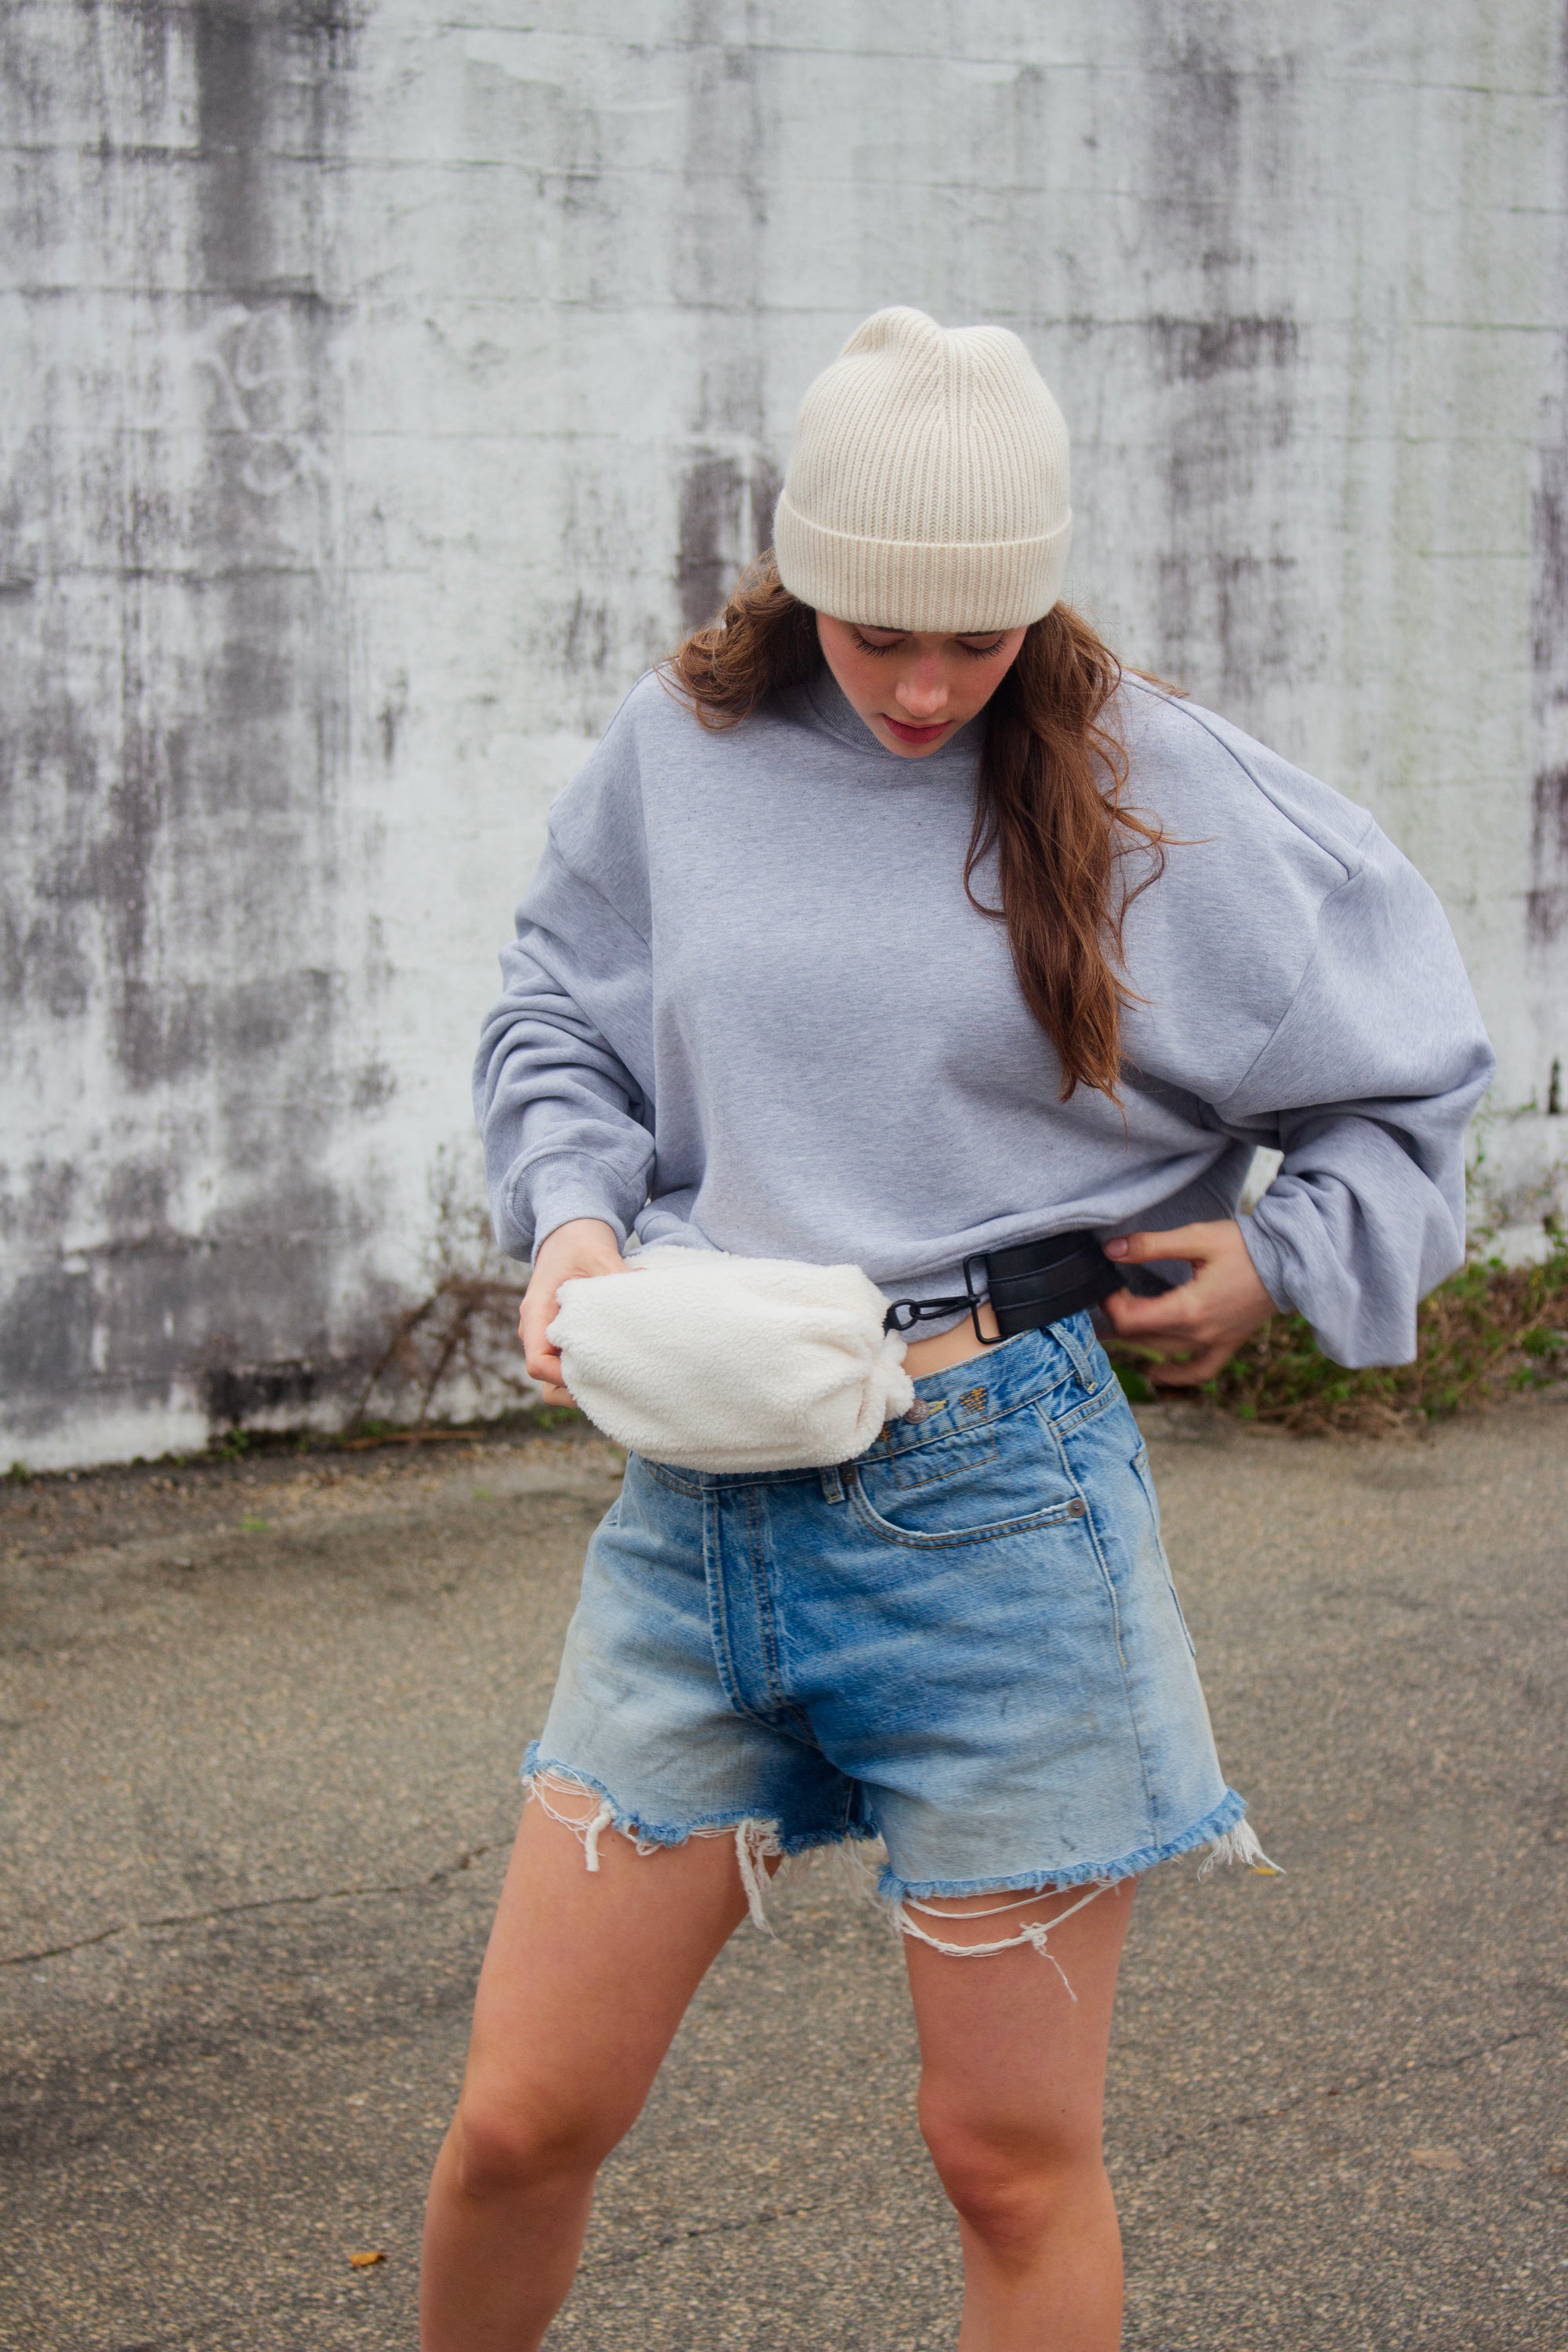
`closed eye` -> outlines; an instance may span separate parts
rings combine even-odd
[[[878,643],[866,636],[858,628],[855,633],[857,645],[861,651],[874,655],[886,655],[898,650],[907,642],[903,635],[889,637],[886,642]],[[984,643],[973,643],[961,637],[957,641],[964,653],[977,659],[984,660],[993,658],[1000,649],[1005,634],[1002,633]]]

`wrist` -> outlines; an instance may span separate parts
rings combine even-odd
[[[536,1247],[531,1275],[531,1286],[552,1291],[560,1282],[576,1276],[620,1270],[624,1264],[617,1230],[605,1220],[588,1217],[568,1220],[553,1228]]]
[[[620,1236],[616,1228],[605,1219],[593,1216],[581,1216],[561,1220],[536,1240],[532,1262],[536,1266],[544,1257],[559,1255],[563,1250],[573,1251],[584,1246],[596,1250],[607,1247],[618,1256],[620,1250]]]

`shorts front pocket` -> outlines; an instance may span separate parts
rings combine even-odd
[[[890,1489],[906,1491],[933,1485],[981,1469],[999,1460],[999,1450],[993,1429],[988,1423],[970,1432],[962,1431],[919,1446],[894,1453],[881,1469]]]
[[[852,1504],[862,1523],[885,1540],[917,1547],[942,1547],[990,1541],[1084,1517],[1087,1508],[1058,1452],[1046,1438],[1035,1412],[1026,1408],[965,1432],[959,1432],[889,1459],[872,1454],[847,1466],[842,1475]]]

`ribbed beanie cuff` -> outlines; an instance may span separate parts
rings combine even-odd
[[[865,538],[824,528],[795,510],[786,492],[780,499],[774,523],[774,551],[781,580],[790,593],[817,611],[867,626],[970,635],[1026,625],[1049,611],[1060,598],[1071,544],[1071,515],[1041,538],[983,543],[939,543]]]
[[[1068,432],[1060,411],[1017,335],[995,326],[946,331],[920,310],[896,307],[868,319],[807,391],[795,428],[787,477],[775,515],[774,550],[782,583],[802,601],[837,618],[893,628],[968,634],[1026,625],[1047,612],[1060,597],[1071,541]]]

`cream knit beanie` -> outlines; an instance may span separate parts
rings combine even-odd
[[[1020,626],[1045,614],[1059,598],[1070,542],[1068,432],[1060,410],[1016,334],[992,325],[945,331],[921,310],[901,307],[881,310],[860,326],[805,395],[774,526],[775,555],[783,585],[803,602],[830,615],[875,626],[967,634]]]

